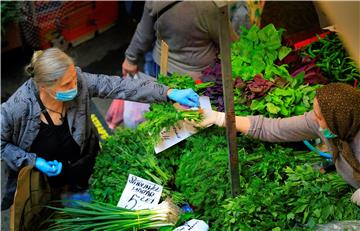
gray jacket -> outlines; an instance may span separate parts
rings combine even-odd
[[[82,72],[80,68],[77,68],[78,88],[78,95],[74,100],[68,103],[67,120],[71,134],[75,141],[83,151],[87,139],[90,135],[90,126],[91,122],[90,115],[90,101],[92,97],[125,99],[128,100],[148,103],[155,102],[166,101],[168,87],[157,83],[151,78],[139,72],[139,79],[134,79],[129,77],[123,78],[116,76],[108,76],[100,74],[93,74]],[[37,89],[32,79],[28,79],[5,103],[1,103],[1,159],[5,161],[8,167],[13,171],[18,171],[23,165],[35,165],[36,154],[29,151],[33,142],[37,136],[40,126],[40,114],[41,110],[33,92]],[[7,183],[13,185],[12,181]]]
[[[312,111],[300,116],[296,116],[282,119],[271,119],[260,116],[251,116],[250,121],[251,125],[248,134],[253,137],[264,141],[275,142],[283,142],[302,141],[305,139],[314,139],[320,137],[326,145],[330,148],[329,142],[333,142],[329,139],[325,138],[319,130],[319,126],[315,119],[315,113]],[[341,153],[335,163],[337,172],[342,176],[345,181],[356,189],[360,188],[360,182],[353,177],[353,171],[351,167],[342,156]],[[360,161],[360,132],[358,132],[350,144],[353,152],[358,161]]]
[[[137,64],[143,54],[151,49],[156,36],[157,40],[153,49],[153,56],[156,63],[160,64],[160,56],[161,40],[163,40],[169,45],[168,70],[170,73],[177,72],[181,74],[189,74],[193,76],[198,76],[200,72],[213,63],[216,57],[219,40],[218,28],[220,13],[215,3],[211,1],[183,1],[173,6],[157,19],[157,13],[172,2],[168,1],[146,1],[144,8],[143,15],[130,44],[125,54],[127,59],[133,64]]]

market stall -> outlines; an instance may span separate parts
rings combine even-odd
[[[360,208],[349,200],[355,190],[336,173],[332,160],[327,150],[309,149],[302,142],[287,144],[278,144],[259,141],[236,132],[234,116],[262,115],[271,118],[285,118],[304,114],[312,109],[316,89],[333,82],[347,83],[360,91],[359,66],[349,54],[358,55],[345,48],[338,32],[323,30],[318,34],[313,34],[302,41],[295,41],[284,37],[284,30],[271,24],[261,27],[254,25],[249,28],[241,27],[241,37],[230,45],[230,34],[226,25],[228,18],[226,6],[221,6],[219,10],[225,15],[219,26],[223,36],[220,40],[221,55],[214,65],[203,71],[201,80],[194,81],[190,76],[175,74],[170,76],[160,75],[158,81],[172,88],[180,89],[193,88],[199,95],[208,97],[214,110],[226,113],[226,128],[214,126],[196,129],[185,139],[179,139],[171,145],[156,151],[160,143],[181,135],[185,120],[200,124],[207,116],[203,108],[190,108],[168,103],[154,103],[145,114],[146,121],[134,129],[117,128],[114,134],[106,138],[97,157],[91,182],[90,192],[93,199],[91,203],[77,202],[66,208],[50,207],[57,212],[45,224],[49,230],[193,230],[191,227],[202,227],[197,230],[275,230],[320,229],[327,223],[347,221],[348,228],[360,228]],[[321,144],[320,140],[306,141],[311,147]],[[186,227],[174,229],[189,222]]]

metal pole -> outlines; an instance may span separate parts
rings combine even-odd
[[[224,6],[220,8],[221,15],[219,24],[220,44],[221,65],[222,73],[222,78],[224,97],[225,108],[226,118],[226,131],[228,143],[229,155],[229,165],[231,177],[232,195],[234,197],[238,195],[240,191],[239,167],[237,147],[236,140],[236,131],[235,120],[234,103],[233,84],[231,66],[231,54],[230,45],[231,45],[228,9],[228,6]]]

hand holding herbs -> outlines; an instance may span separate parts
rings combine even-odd
[[[163,130],[168,131],[172,126],[176,125],[178,121],[183,120],[191,120],[196,122],[200,122],[203,118],[202,114],[202,110],[177,110],[172,104],[166,103],[158,103],[150,105],[150,111],[144,114],[146,121],[139,125],[138,129],[143,132],[151,135],[155,145],[160,138],[160,134]]]

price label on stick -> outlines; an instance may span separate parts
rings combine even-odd
[[[129,174],[128,178],[127,183],[118,203],[117,206],[120,207],[132,210],[149,209],[153,208],[159,203],[161,195],[163,188],[161,185],[156,184],[152,182],[131,174]]]
[[[155,153],[159,153],[176,144],[194,134],[197,132],[197,129],[195,128],[190,124],[183,121],[179,121],[176,126],[171,127],[169,131],[165,131],[161,132],[161,141],[156,145],[155,149]],[[201,96],[199,99],[200,103],[200,107],[206,112],[207,111],[211,111],[211,105],[209,97],[205,96]]]

